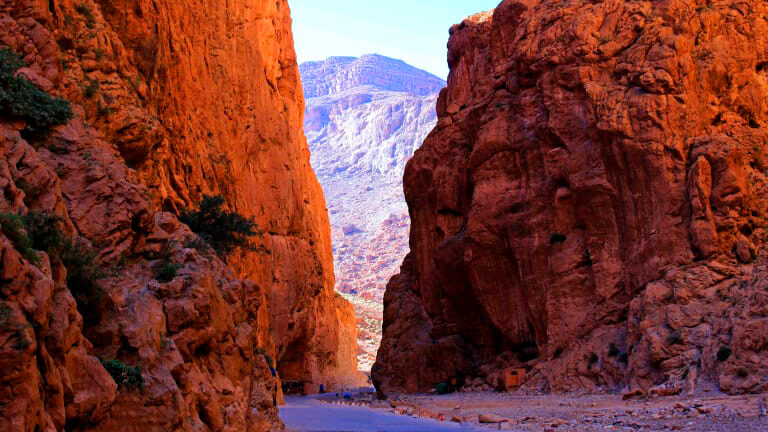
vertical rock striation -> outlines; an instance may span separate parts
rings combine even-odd
[[[766,158],[768,10],[763,2],[617,1],[568,1],[506,0],[494,11],[474,16],[452,28],[447,57],[451,68],[448,85],[438,100],[438,124],[407,166],[404,182],[411,217],[410,254],[385,293],[383,341],[373,371],[374,381],[384,392],[424,391],[454,376],[481,378],[493,385],[501,367],[530,367],[526,385],[549,390],[639,389],[660,395],[715,386],[730,393],[765,391],[768,359],[765,277]]]
[[[21,54],[28,66],[17,72],[46,92],[72,101],[74,119],[43,137],[26,134],[24,121],[5,112],[0,119],[0,214],[46,214],[56,217],[63,236],[75,241],[80,263],[64,265],[60,252],[28,251],[18,239],[27,234],[3,223],[0,242],[0,429],[11,431],[45,430],[260,431],[280,428],[276,405],[280,384],[268,365],[273,357],[283,378],[331,387],[356,381],[354,316],[350,306],[335,293],[329,228],[322,192],[309,164],[309,153],[302,133],[303,101],[291,37],[289,8],[284,0],[248,2],[53,1],[13,0],[0,5],[0,45]],[[223,261],[194,241],[194,235],[172,213],[194,204],[205,194],[223,195],[232,210],[253,217],[264,234],[254,248]],[[88,279],[95,279],[102,292],[88,298]],[[101,362],[119,360],[106,369]]]

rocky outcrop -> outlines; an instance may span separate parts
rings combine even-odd
[[[280,425],[275,402],[279,386],[259,348],[271,343],[266,292],[253,282],[241,280],[214,255],[185,246],[194,235],[170,213],[154,212],[145,190],[109,144],[100,139],[97,132],[77,118],[34,147],[19,135],[24,123],[0,122],[2,155],[0,176],[4,197],[0,211],[4,214],[38,212],[59,217],[63,237],[74,240],[81,265],[87,265],[92,250],[100,275],[92,275],[102,292],[85,302],[74,300],[88,289],[81,278],[69,280],[72,273],[88,271],[81,267],[65,267],[58,256],[34,252],[40,262],[34,264],[11,240],[5,224],[0,239],[0,281],[0,354],[2,393],[0,397],[0,429],[9,431],[48,430],[237,430],[264,431]],[[127,368],[138,368],[142,383],[127,386],[119,372],[111,377],[101,362],[118,360]],[[178,265],[176,277],[161,283],[156,274],[165,261]]]
[[[322,193],[309,164],[309,153],[301,131],[303,104],[291,39],[289,11],[285,0],[230,4],[221,2],[171,3],[13,0],[0,5],[0,45],[21,54],[28,66],[18,72],[43,90],[72,102],[74,119],[43,137],[25,134],[25,122],[4,112],[0,120],[0,214],[47,214],[56,217],[63,236],[74,241],[78,266],[65,265],[60,254],[28,250],[13,230],[2,223],[0,266],[0,429],[12,431],[43,430],[260,431],[280,428],[276,404],[280,397],[279,380],[267,364],[273,360],[283,378],[334,387],[360,379],[355,368],[354,318],[350,306],[335,294],[329,229]],[[183,206],[192,206],[205,194],[221,194],[232,210],[254,218],[263,234],[253,249],[230,257],[226,263],[201,245],[173,213]],[[98,279],[99,293],[88,292],[87,279]]]
[[[506,0],[493,12],[474,16],[451,29],[448,57],[452,72],[438,102],[438,125],[407,165],[404,183],[411,216],[410,253],[399,275],[390,281],[385,298],[383,342],[373,372],[374,381],[383,392],[424,391],[453,377],[479,378],[494,386],[500,368],[527,367],[526,386],[550,391],[635,389],[660,395],[716,387],[730,393],[766,391],[768,358],[765,278],[766,152],[766,5],[761,2],[616,1],[555,3],[532,0]]]
[[[360,57],[333,57],[323,61],[302,63],[300,69],[307,105],[304,125],[315,168],[328,200],[334,250],[337,290],[350,294],[360,320],[367,323],[357,331],[361,349],[360,368],[369,371],[379,344],[381,323],[380,307],[369,307],[371,302],[381,303],[387,280],[397,272],[397,266],[407,252],[408,221],[406,204],[402,192],[402,173],[406,162],[436,123],[435,105],[438,93],[446,84],[443,80],[397,60],[378,55],[367,55]]]

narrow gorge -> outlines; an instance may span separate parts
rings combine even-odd
[[[768,423],[768,2],[757,0],[505,0],[452,26],[447,35],[448,82],[444,64],[419,59],[444,48],[408,33],[415,19],[422,34],[467,9],[440,0],[344,3],[291,0],[46,0],[1,0],[0,13],[0,432],[221,432],[497,429],[590,431],[607,429],[694,430],[759,430]],[[291,7],[302,4],[316,37],[331,35],[341,52],[303,59]],[[384,55],[360,53],[398,53],[420,67]],[[373,40],[383,40],[396,49],[377,51]],[[332,24],[337,16],[348,20],[348,28]]]
[[[322,61],[301,63],[300,69],[307,106],[304,125],[311,154],[312,167],[316,170],[328,203],[333,247],[337,290],[355,306],[358,323],[358,365],[361,370],[370,371],[381,339],[383,297],[387,281],[398,272],[399,264],[408,252],[409,216],[403,193],[402,174],[406,163],[436,124],[437,118],[435,109],[438,93],[446,85],[442,79],[398,60],[379,55],[365,55],[361,57],[333,57]]]

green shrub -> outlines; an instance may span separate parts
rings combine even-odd
[[[95,19],[91,7],[84,2],[76,5],[75,10],[86,19],[86,28],[92,29],[95,25]]]
[[[61,250],[60,257],[67,270],[67,286],[79,305],[78,306],[85,307],[92,305],[102,298],[104,292],[99,281],[107,276],[102,270],[100,266],[95,263],[96,253],[84,243],[79,240],[71,241],[67,241]]]
[[[223,207],[225,202],[221,196],[211,196],[205,195],[199,205],[198,210],[182,209],[179,220],[188,225],[192,231],[209,244],[218,253],[223,256],[227,256],[237,248],[253,248],[250,239],[261,234],[257,229],[253,218],[247,218],[237,213],[224,211]]]
[[[23,217],[12,213],[0,213],[0,228],[5,236],[9,238],[21,255],[29,261],[35,264],[39,263],[40,259],[34,249],[31,241],[25,228]]]
[[[450,393],[451,391],[450,385],[446,382],[441,382],[437,384],[436,383],[435,389],[437,393],[441,395],[444,394]]]
[[[12,309],[3,301],[0,305],[0,328],[4,328],[9,322],[11,318],[12,313]]]
[[[615,357],[619,355],[621,353],[620,352],[617,346],[613,343],[611,343],[609,347],[608,354],[609,357]]]
[[[553,245],[557,243],[563,243],[566,241],[567,237],[566,235],[559,233],[552,233],[550,237],[550,245]]]
[[[590,369],[591,370],[594,365],[599,362],[599,356],[595,353],[593,352],[589,354],[588,361],[588,369]]]
[[[723,362],[727,361],[730,357],[732,353],[732,349],[728,346],[724,345],[719,348],[719,349],[717,353],[717,357],[718,361]]]
[[[100,88],[99,82],[95,80],[89,79],[87,85],[83,89],[83,94],[85,98],[90,99],[97,94]]]
[[[107,117],[115,112],[115,109],[108,105],[104,105],[100,103],[98,106],[97,111],[97,115],[100,117]]]
[[[59,255],[66,242],[65,238],[59,227],[61,220],[58,216],[43,212],[29,211],[23,218],[24,224],[33,248],[37,250],[43,251],[51,255]]]
[[[67,123],[73,116],[69,102],[62,99],[51,97],[25,78],[13,76],[15,72],[25,65],[21,58],[10,49],[6,48],[0,50],[0,114],[23,118],[27,124],[25,131],[34,136],[45,135],[50,127]]]
[[[676,330],[671,333],[671,334],[667,336],[666,341],[668,345],[674,345],[682,343],[682,336],[680,330]]]
[[[141,374],[141,366],[129,367],[123,362],[119,360],[101,360],[103,366],[111,375],[120,389],[125,389],[129,390],[136,389],[141,389],[143,386],[143,378]]]
[[[155,279],[161,282],[168,282],[172,280],[176,277],[178,270],[183,267],[181,264],[178,264],[167,261],[164,261],[163,265],[161,266],[156,275]]]

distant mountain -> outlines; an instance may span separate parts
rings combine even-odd
[[[323,61],[305,62],[300,65],[300,72],[302,77],[305,99],[341,94],[347,90],[367,86],[375,89],[407,94],[417,96],[425,96],[437,93],[446,85],[445,81],[427,72],[408,65],[403,61],[375,54],[358,57],[331,57]]]
[[[302,63],[300,67],[306,101],[305,130],[312,155],[312,164],[324,189],[331,219],[337,286],[357,307],[361,367],[372,364],[380,338],[381,304],[386,284],[390,277],[398,272],[398,267],[408,249],[409,218],[402,190],[402,177],[405,164],[436,124],[435,107],[438,93],[446,84],[440,78],[398,60],[378,55],[366,55],[361,57],[331,57],[324,61]]]

